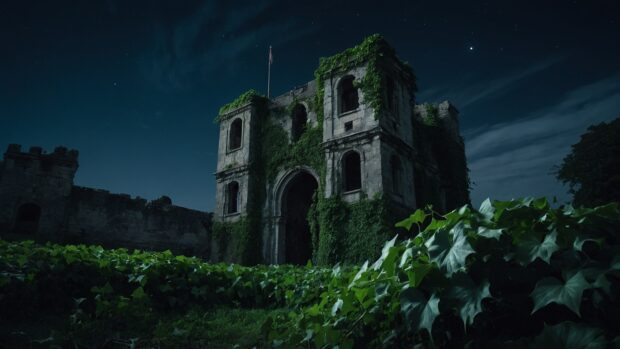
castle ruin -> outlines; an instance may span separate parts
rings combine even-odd
[[[3,238],[29,238],[45,241],[101,244],[105,246],[165,250],[202,257],[209,260],[243,263],[304,264],[309,261],[320,264],[353,263],[376,257],[383,243],[395,233],[394,223],[421,207],[432,205],[435,211],[443,212],[469,203],[469,184],[463,141],[459,133],[458,112],[450,102],[417,104],[415,99],[416,85],[412,69],[399,59],[382,37],[374,35],[355,47],[333,56],[321,59],[313,80],[271,100],[251,90],[221,108],[216,120],[219,124],[219,145],[216,174],[216,204],[213,214],[175,206],[167,196],[151,201],[73,185],[73,179],[78,166],[78,152],[61,147],[47,154],[38,146],[22,153],[20,145],[9,145],[0,166],[0,233]]]
[[[393,222],[430,203],[439,213],[469,203],[469,185],[463,141],[459,133],[458,110],[447,101],[435,105],[415,103],[415,77],[410,67],[399,59],[383,38],[375,34],[358,46],[328,58],[322,58],[314,80],[273,99],[268,99],[251,90],[221,109],[217,119],[220,125],[214,234],[218,235],[223,259],[233,255],[236,261],[305,264],[309,259],[322,264],[340,261],[357,262],[375,256],[384,242],[394,230]]]

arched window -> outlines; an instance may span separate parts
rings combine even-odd
[[[32,234],[36,233],[38,229],[39,221],[41,214],[41,209],[38,205],[31,203],[22,204],[18,209],[15,225],[15,231],[18,233]]]
[[[234,181],[228,184],[226,190],[226,214],[231,214],[239,212],[239,186],[238,182]]]
[[[356,109],[359,105],[357,88],[355,88],[353,84],[354,78],[353,76],[346,76],[340,81],[339,88],[340,113],[344,113]]]
[[[390,160],[392,179],[392,191],[395,193],[399,193],[401,189],[402,177],[402,166],[399,157],[395,155],[392,155]]]
[[[360,155],[355,151],[350,151],[344,155],[342,160],[343,172],[343,183],[344,191],[350,191],[354,190],[361,189],[361,166]]]
[[[305,130],[308,119],[307,118],[307,114],[305,106],[301,104],[297,104],[294,108],[292,114],[292,128],[291,133],[293,141],[297,141]]]
[[[229,150],[234,150],[240,148],[241,144],[242,136],[242,121],[241,119],[237,119],[232,122],[232,123],[230,127],[229,136]]]

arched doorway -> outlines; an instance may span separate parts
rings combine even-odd
[[[312,257],[312,239],[309,224],[307,218],[308,211],[312,203],[313,195],[316,191],[318,187],[317,181],[313,175],[305,171],[301,170],[295,174],[285,185],[282,196],[281,205],[281,209],[284,232],[284,246],[285,250],[283,254],[284,263],[302,265],[306,264]]]
[[[14,230],[16,233],[27,234],[34,234],[38,231],[39,222],[41,214],[41,208],[37,205],[33,203],[28,203],[21,205],[18,209],[17,215],[15,223]]]

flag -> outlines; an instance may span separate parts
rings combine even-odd
[[[269,50],[269,64],[271,65],[273,62],[272,48],[270,45]]]

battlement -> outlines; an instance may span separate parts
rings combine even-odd
[[[77,169],[79,152],[72,149],[70,150],[65,147],[61,146],[56,147],[52,153],[48,153],[43,150],[42,147],[36,146],[31,146],[28,152],[22,152],[20,144],[10,144],[7,149],[4,155],[4,160],[15,160],[22,163],[40,161],[48,167],[59,166],[68,167]]]
[[[71,200],[74,204],[81,205],[88,205],[101,208],[116,213],[127,211],[156,212],[154,211],[178,212],[208,217],[208,213],[172,204],[172,200],[167,196],[162,196],[157,199],[149,201],[139,196],[132,197],[131,195],[120,193],[112,193],[108,190],[77,186],[73,186],[71,192]]]

